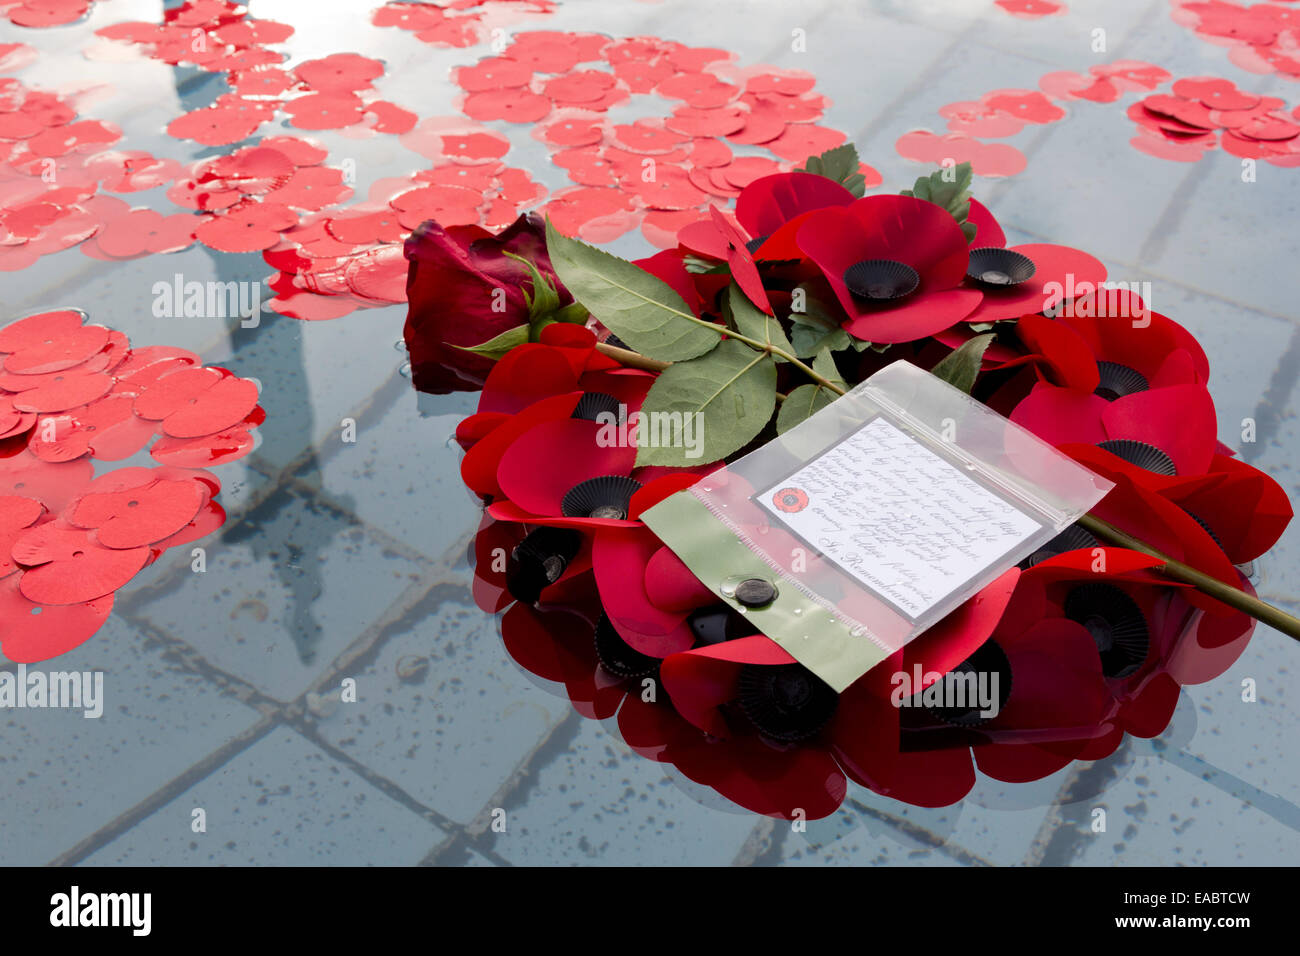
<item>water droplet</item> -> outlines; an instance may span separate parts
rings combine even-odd
[[[394,344],[394,349],[401,352],[407,352],[408,350],[407,346],[404,339],[398,339]]]
[[[802,613],[802,609],[800,608],[794,608],[791,612],[795,615],[801,615]]]
[[[736,588],[731,585],[722,585],[720,591],[724,596],[731,597],[736,593]]]
[[[860,626],[855,626],[850,629],[850,634],[856,637],[861,636],[865,633],[865,629]]]
[[[405,378],[412,378],[412,367],[410,362],[403,364],[398,370],[400,375]]]
[[[968,463],[964,465],[965,470],[970,471],[975,471],[977,466],[972,463]]]
[[[458,444],[455,433],[451,433],[444,442],[444,446],[449,448],[454,447],[458,447]]]

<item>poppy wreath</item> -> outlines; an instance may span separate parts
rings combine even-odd
[[[265,419],[257,384],[221,368],[204,366],[196,353],[168,346],[133,347],[124,333],[88,322],[80,309],[59,309],[23,317],[0,328],[0,659],[26,665],[64,654],[92,637],[108,618],[117,591],[169,550],[206,537],[223,526],[227,514],[217,500],[222,484],[208,468],[240,459],[255,449],[255,430]],[[129,459],[146,449],[156,464],[104,468],[105,464]]]
[[[1212,680],[1238,659],[1254,631],[1254,617],[1162,572],[1160,559],[1104,541],[1073,524],[838,695],[710,590],[638,518],[648,508],[807,418],[853,385],[900,358],[930,370],[1115,483],[1092,514],[1164,555],[1250,595],[1252,565],[1280,536],[1293,512],[1281,487],[1217,441],[1206,355],[1189,332],[1107,278],[1103,264],[1086,252],[1053,243],[1010,246],[993,214],[969,195],[969,166],[944,168],[897,195],[865,195],[852,145],[746,186],[736,201],[681,229],[676,247],[635,262],[618,259],[527,215],[499,234],[426,222],[407,240],[410,304],[405,334],[418,387],[482,389],[477,410],[458,426],[463,481],[486,505],[475,543],[475,600],[485,611],[499,612],[506,651],[527,670],[559,685],[584,717],[615,720],[627,745],[752,811],[783,818],[826,817],[842,803],[850,781],[908,804],[937,808],[963,799],[981,774],[1010,783],[1038,780],[1073,762],[1108,757],[1128,734],[1153,738],[1169,725],[1182,686]],[[948,674],[998,677],[997,715],[927,699],[926,687]],[[653,411],[687,412],[701,418],[701,440],[668,447],[639,441],[638,426]],[[897,675],[922,678],[906,690]]]

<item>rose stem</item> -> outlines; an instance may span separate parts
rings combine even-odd
[[[1078,519],[1077,523],[1097,537],[1122,547],[1145,554],[1161,562],[1161,570],[1169,577],[1192,585],[1202,592],[1265,623],[1292,638],[1300,641],[1300,619],[1249,594],[1195,568],[1170,558],[1155,548],[1091,514],[1086,514]]]
[[[644,370],[659,372],[669,367],[670,363],[650,358],[631,350],[609,345],[603,342],[596,345],[597,351],[627,366]]]

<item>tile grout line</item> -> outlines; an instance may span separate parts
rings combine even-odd
[[[358,777],[440,830],[458,833],[464,827],[433,808],[420,801],[398,784],[358,760],[346,751],[321,736],[314,725],[297,717],[287,716],[285,724],[336,762],[351,771]]]
[[[1240,449],[1242,460],[1249,462],[1259,457],[1266,442],[1272,439],[1280,426],[1286,401],[1294,391],[1297,379],[1300,375],[1300,327],[1292,333],[1286,348],[1279,358],[1267,387],[1255,409],[1254,418],[1256,422],[1256,441]]]
[[[1079,766],[1077,760],[1062,784],[1023,861],[1026,866],[1066,866],[1082,852],[1085,839],[1092,832],[1083,826],[1083,819],[1072,819],[1065,809],[1092,796],[1100,797],[1134,760],[1134,752],[1127,733],[1116,750],[1108,757]]]
[[[183,669],[216,685],[222,693],[232,694],[243,703],[261,712],[263,717],[253,726],[262,730],[250,737],[247,730],[212,752],[140,803],[119,815],[56,859],[51,865],[74,863],[133,827],[154,811],[222,766],[279,725],[288,725],[298,729],[304,726],[305,698],[315,688],[323,688],[380,644],[385,630],[444,582],[435,578],[435,570],[406,588],[386,611],[333,661],[328,671],[309,688],[292,701],[281,703],[242,679],[210,663],[198,650],[147,619],[126,613],[123,618],[146,634],[147,639],[160,642]],[[414,797],[405,794],[405,802],[418,804]],[[178,789],[174,784],[183,780],[185,785]]]
[[[266,736],[282,723],[277,715],[263,715],[258,721],[156,790],[151,794],[50,861],[46,866],[67,866],[79,864],[207,777],[213,772]]]
[[[500,858],[496,850],[496,835],[489,828],[488,822],[495,809],[509,809],[520,801],[536,783],[538,772],[570,745],[583,725],[585,718],[571,709],[562,720],[555,724],[519,762],[471,821],[458,836],[434,847],[421,862],[420,866],[435,866],[463,843],[486,857],[489,853]]]
[[[896,830],[903,835],[926,844],[929,849],[936,851],[964,865],[992,867],[994,864],[970,850],[939,835],[920,825],[882,810],[868,806],[854,797],[844,802],[859,813],[885,824]]]

